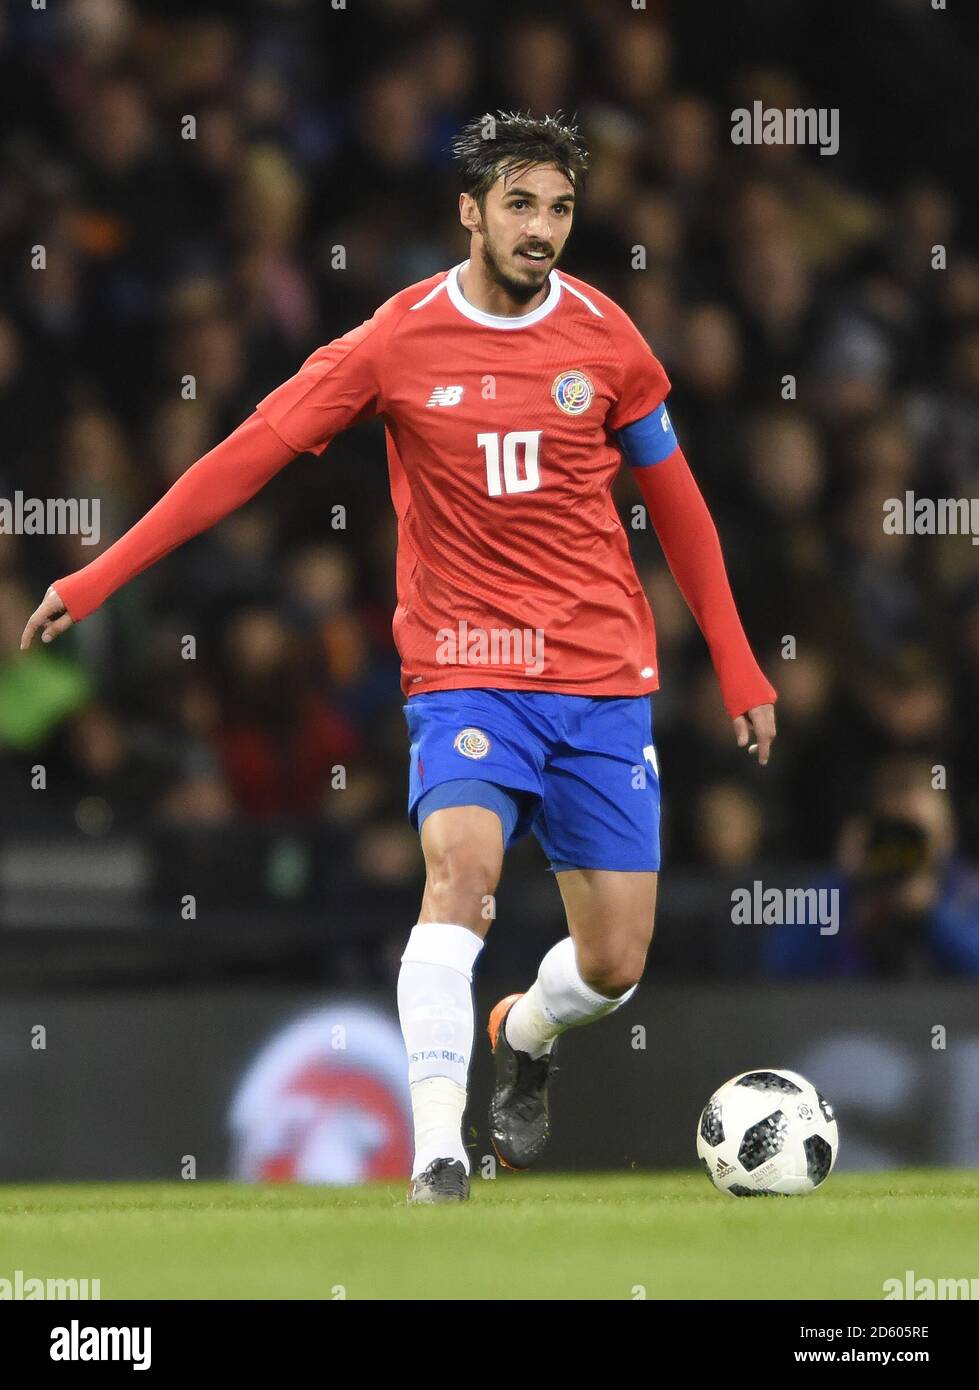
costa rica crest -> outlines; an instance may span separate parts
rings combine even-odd
[[[488,736],[480,730],[475,728],[465,728],[458,733],[453,744],[454,748],[464,756],[474,759],[480,759],[486,756],[491,746]]]
[[[551,389],[552,397],[559,408],[566,414],[575,415],[583,413],[590,406],[595,394],[593,384],[583,372],[576,370],[561,372],[555,379]]]

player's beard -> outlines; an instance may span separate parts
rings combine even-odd
[[[557,263],[557,256],[545,263],[546,267],[542,279],[526,281],[514,278],[503,263],[484,227],[481,231],[481,252],[484,266],[491,279],[517,303],[526,304],[540,293],[546,285],[550,271]]]

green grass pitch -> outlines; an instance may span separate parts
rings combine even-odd
[[[803,1199],[733,1200],[715,1192],[700,1172],[670,1174],[508,1175],[475,1181],[469,1205],[408,1209],[403,1184],[339,1189],[198,1182],[0,1187],[0,1277],[100,1278],[102,1299],[289,1299],[657,1299],[821,1298],[882,1299],[882,1282],[912,1269],[918,1278],[975,1278],[979,1173],[921,1169],[899,1173],[832,1176],[821,1190]]]

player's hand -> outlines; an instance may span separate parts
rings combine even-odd
[[[769,703],[751,709],[733,720],[738,746],[742,747],[748,746],[749,754],[757,754],[759,765],[764,766],[768,763],[772,744],[776,736],[774,704]],[[749,739],[753,733],[755,742],[749,744]]]
[[[29,619],[22,635],[20,643],[20,650],[28,650],[36,632],[41,631],[41,642],[49,643],[71,626],[73,622],[55,588],[51,585],[41,603]]]

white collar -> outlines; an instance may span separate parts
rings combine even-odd
[[[556,272],[552,271],[549,276],[550,289],[546,298],[536,309],[524,315],[510,316],[498,316],[487,313],[475,307],[464,297],[459,282],[459,272],[469,264],[468,260],[452,268],[447,275],[446,284],[449,297],[456,309],[466,317],[482,326],[502,330],[511,330],[529,327],[540,321],[552,312],[561,297],[562,284]]]

